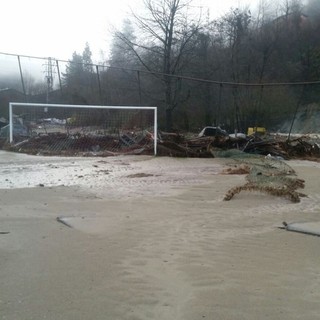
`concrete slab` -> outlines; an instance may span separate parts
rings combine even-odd
[[[284,226],[287,231],[292,231],[307,234],[318,236],[320,236],[320,222],[305,222],[289,223],[283,222]]]

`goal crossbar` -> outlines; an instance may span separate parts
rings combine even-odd
[[[157,155],[157,134],[158,130],[157,121],[157,107],[151,106],[113,106],[91,105],[58,104],[36,103],[13,102],[9,102],[9,140],[11,144],[13,141],[13,107],[23,106],[26,107],[43,107],[66,108],[76,108],[91,109],[89,108],[96,109],[102,109],[125,110],[153,110],[154,114],[154,133],[153,131],[154,139],[154,155]]]

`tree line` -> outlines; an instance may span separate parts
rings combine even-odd
[[[198,12],[193,8],[191,0],[143,0],[145,12],[140,15],[132,11],[130,17],[124,21],[121,30],[114,30],[112,46],[109,60],[99,65],[93,65],[89,44],[87,44],[82,54],[74,53],[67,66],[62,78],[61,99],[64,103],[118,105],[149,105],[158,106],[160,127],[167,130],[186,130],[193,131],[207,125],[222,126],[227,129],[243,131],[249,126],[262,126],[275,128],[284,120],[293,115],[299,105],[319,102],[320,87],[318,83],[320,74],[320,5],[318,0],[310,0],[305,3],[298,0],[284,0],[276,6],[272,6],[266,1],[261,1],[258,9],[253,14],[249,8],[232,8],[222,16],[213,20],[203,10]],[[281,82],[284,85],[269,85]]]

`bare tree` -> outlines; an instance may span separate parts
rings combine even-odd
[[[25,71],[24,80],[27,94],[29,95],[33,95],[42,94],[46,93],[47,87],[46,83],[44,81],[36,80],[30,73],[26,72]]]
[[[161,80],[164,86],[164,101],[166,113],[166,126],[167,130],[172,130],[172,114],[178,103],[178,92],[176,89],[178,79],[172,77],[185,68],[193,52],[194,44],[193,40],[200,28],[201,16],[192,17],[190,9],[191,0],[144,0],[144,4],[146,11],[146,15],[142,16],[132,12],[134,23],[137,28],[139,33],[136,38],[129,37],[124,33],[119,31],[114,33],[114,37],[123,44],[126,49],[134,53],[141,65],[148,71],[153,72],[162,73],[162,75],[153,74]]]

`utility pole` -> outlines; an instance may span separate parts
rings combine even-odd
[[[49,103],[49,95],[53,90],[53,86],[54,76],[55,70],[54,59],[50,57],[48,57],[48,59],[45,65],[45,77],[47,84],[47,92],[46,103]]]

